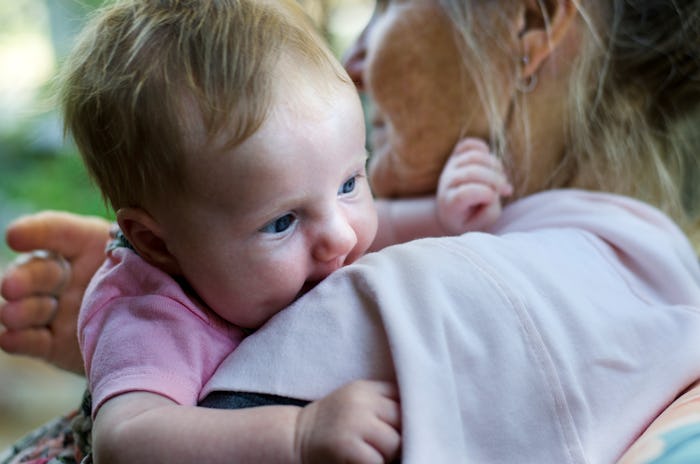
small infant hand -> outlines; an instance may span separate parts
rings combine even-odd
[[[302,463],[335,463],[376,464],[391,462],[399,456],[400,444],[400,412],[397,389],[394,384],[374,381],[356,381],[341,388],[303,408],[298,418],[295,439],[295,446]]]
[[[484,230],[494,223],[500,215],[501,209],[500,197],[512,194],[513,189],[506,177],[501,161],[491,154],[486,143],[476,138],[465,138],[460,141],[447,161],[440,176],[437,193],[437,213],[440,223],[447,233],[455,235],[474,230]]]

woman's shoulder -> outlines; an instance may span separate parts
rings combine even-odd
[[[677,226],[659,210],[633,199],[617,195],[573,190],[556,190],[534,195],[509,205],[491,233],[470,232],[460,236],[423,239],[390,247],[362,258],[348,273],[360,275],[364,280],[390,282],[401,288],[421,289],[414,282],[419,275],[422,282],[455,282],[455,285],[468,286],[487,275],[497,288],[519,292],[524,288],[545,289],[565,288],[589,290],[581,283],[601,280],[601,284],[612,281],[645,289],[648,294],[676,304],[700,304],[700,268],[697,257],[690,243]],[[389,287],[389,283],[380,283],[381,289]]]

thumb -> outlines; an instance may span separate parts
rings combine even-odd
[[[18,218],[9,225],[6,231],[6,240],[9,247],[18,252],[26,252],[38,249],[44,249],[58,253],[70,261],[97,240],[104,246],[109,236],[110,225],[108,221],[101,218],[54,211],[45,211],[38,213]]]

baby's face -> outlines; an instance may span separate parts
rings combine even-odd
[[[272,104],[272,112],[257,132],[242,144],[222,154],[200,156],[187,167],[191,192],[169,217],[167,244],[169,250],[176,258],[185,277],[203,300],[215,311],[230,322],[246,328],[256,328],[338,268],[354,261],[367,250],[376,233],[377,217],[365,170],[366,154],[363,116],[357,93],[350,84],[340,83],[331,91],[317,92],[310,86],[300,90],[298,81],[293,87],[285,86],[286,91],[302,94],[292,95],[278,92]]]

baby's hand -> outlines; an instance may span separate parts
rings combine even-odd
[[[484,230],[494,223],[500,215],[501,209],[500,197],[512,194],[513,189],[506,177],[501,161],[490,153],[488,145],[480,139],[466,138],[459,141],[447,162],[440,176],[437,193],[437,215],[440,223],[447,233],[455,235],[474,230]]]
[[[302,409],[297,422],[295,437],[295,446],[297,454],[305,464],[318,463],[337,463],[375,464],[391,462],[399,457],[400,443],[400,412],[397,389],[393,384],[374,381],[356,381],[341,388]]]

